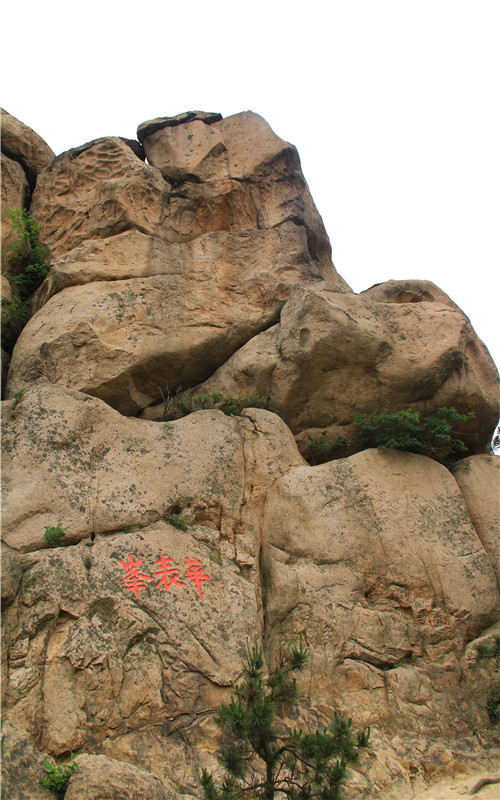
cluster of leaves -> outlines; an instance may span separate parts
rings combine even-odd
[[[351,720],[346,720],[337,713],[329,728],[322,728],[310,733],[297,729],[287,732],[277,719],[277,711],[287,712],[298,696],[294,673],[304,671],[308,655],[300,640],[299,645],[282,652],[275,670],[266,679],[262,651],[257,647],[248,647],[242,665],[242,678],[238,686],[234,684],[230,702],[219,707],[216,718],[217,725],[225,737],[218,756],[225,775],[220,786],[206,769],[202,772],[201,785],[205,800],[237,800],[250,796],[270,800],[283,795],[291,800],[337,800],[342,785],[346,780],[347,764],[357,761],[360,748],[368,746],[369,730],[353,735]]]
[[[477,654],[479,659],[495,659],[495,670],[500,672],[500,635],[495,635],[492,641],[481,642],[476,645]],[[486,710],[492,724],[495,725],[500,722],[500,686],[492,686],[489,691],[486,702]]]
[[[479,642],[476,646],[479,659],[485,659],[494,658],[496,663],[496,670],[500,671],[500,635],[495,635],[492,641]]]
[[[47,773],[47,776],[40,780],[40,785],[50,790],[59,798],[64,798],[67,788],[69,780],[72,775],[78,768],[75,755],[71,752],[71,761],[65,765],[53,763],[47,760],[43,766]]]
[[[500,687],[492,687],[489,691],[486,703],[486,710],[488,714],[490,720],[493,725],[500,723]]]
[[[349,441],[345,435],[338,435],[332,440],[327,439],[327,431],[323,431],[322,433],[315,436],[309,435],[307,446],[307,461],[312,465],[318,465],[329,461],[338,456],[338,451],[349,446]]]
[[[29,309],[25,302],[40,284],[48,273],[49,248],[40,242],[39,233],[40,227],[26,209],[8,209],[4,214],[12,223],[16,232],[16,240],[6,248],[9,266],[8,280],[16,288],[17,293],[11,302],[1,300],[6,322],[2,336],[2,344],[6,349],[11,350],[20,333],[30,316]]]
[[[185,531],[189,528],[187,524],[178,514],[172,513],[164,517],[165,522],[166,522],[181,530]]]
[[[50,548],[63,547],[63,541],[66,529],[63,529],[62,524],[63,523],[59,523],[55,526],[45,526],[44,540]]]
[[[453,429],[458,423],[462,423],[475,415],[471,412],[467,414],[461,414],[454,408],[441,407],[435,414],[422,418],[420,412],[410,409],[392,413],[366,417],[362,415],[355,417],[352,422],[357,430],[358,436],[365,447],[394,448],[428,456],[449,467],[468,454],[468,448]]]
[[[179,399],[175,403],[175,408],[177,415],[184,416],[198,410],[209,409],[215,409],[220,410],[227,415],[240,416],[244,408],[250,407],[267,409],[272,411],[276,411],[275,407],[269,399],[258,394],[249,395],[240,400],[236,399],[231,395],[224,395],[218,391],[211,393],[203,393],[192,396]]]

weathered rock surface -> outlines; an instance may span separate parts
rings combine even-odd
[[[37,749],[26,735],[17,731],[8,724],[4,723],[2,727],[2,752],[1,767],[2,797],[6,800],[54,800],[54,794],[47,788],[40,786],[40,780],[47,775],[43,767],[47,757]]]
[[[400,718],[420,732],[432,723],[436,732],[449,732],[458,724],[450,708],[438,708],[431,689],[433,665],[428,673],[432,653],[440,652],[443,672],[455,673],[453,692],[460,693],[456,656],[461,653],[464,643],[477,635],[493,617],[498,599],[496,582],[491,563],[469,518],[457,484],[446,468],[424,457],[392,451],[367,451],[314,468],[298,466],[279,479],[268,492],[262,567],[269,593],[265,596],[266,620],[273,639],[286,639],[288,624],[294,631],[303,630],[315,654],[315,689],[324,701],[339,683],[356,691],[352,707],[344,694],[350,713],[366,711],[368,725],[373,711],[373,693],[381,692],[378,713],[392,717],[391,730],[396,730]],[[401,710],[407,702],[420,704],[419,714],[410,721]],[[343,660],[336,681],[324,666]],[[325,684],[318,678],[325,668]],[[415,662],[411,667],[406,663],[409,657]]]
[[[247,416],[232,419],[217,411],[208,411],[171,423],[160,424],[125,418],[99,400],[54,386],[29,389],[19,402],[6,400],[3,405],[3,462],[4,466],[3,541],[13,549],[36,550],[44,546],[44,526],[61,523],[69,528],[68,542],[73,543],[95,534],[118,531],[130,525],[143,526],[159,520],[175,506],[186,512],[189,524],[207,519],[222,536],[233,540],[235,530],[243,529],[235,545],[244,563],[255,558],[255,543],[246,545],[246,529],[256,527],[255,518],[240,519],[240,506],[245,505],[245,447],[264,447],[264,451],[252,453],[250,460],[266,484],[270,469],[280,474],[289,464],[302,462],[290,432],[277,416],[261,410],[252,410],[255,423]],[[28,483],[21,478],[28,467],[38,478]]]
[[[280,308],[297,281],[320,278],[309,255],[303,228],[287,223],[272,230],[207,234],[185,244],[169,244],[135,231],[87,243],[55,261],[44,291],[48,299],[23,330],[13,355],[7,391],[10,395],[33,382],[50,380],[98,396],[123,413],[133,415],[160,398],[159,387],[191,386],[208,376],[248,339],[277,320]]]
[[[172,791],[168,791],[158,778],[145,771],[126,763],[108,759],[104,756],[86,755],[81,755],[78,760],[78,769],[71,778],[64,800],[114,800],[118,797],[122,800],[137,800],[137,798],[146,798],[150,800],[175,800],[179,796]]]
[[[88,239],[109,237],[130,229],[153,234],[157,228],[168,204],[170,190],[157,169],[144,163],[127,141],[117,137],[99,139],[59,155],[39,179],[32,201],[31,212],[41,227],[41,238],[49,247],[53,257],[67,252]]]
[[[371,725],[371,746],[351,774],[345,800],[404,800],[447,777],[495,769],[500,741],[486,709],[499,685],[496,650],[499,631],[498,458],[484,454],[499,413],[495,366],[464,315],[442,291],[427,281],[388,281],[355,296],[332,267],[328,239],[305,183],[295,148],[277,137],[260,117],[249,112],[223,120],[217,113],[189,112],[142,123],[136,143],[117,137],[96,140],[64,153],[40,173],[31,208],[53,253],[49,276],[29,301],[35,313],[14,348],[2,418],[3,497],[2,514],[2,676],[4,793],[14,799],[48,797],[38,783],[47,754],[63,760],[73,750],[80,766],[69,782],[66,798],[190,800],[198,796],[201,767],[215,768],[219,738],[213,712],[238,676],[246,642],[260,642],[270,666],[278,649],[302,636],[311,658],[299,684],[299,705],[291,725],[326,725],[337,708],[353,718],[355,728]],[[445,405],[476,413],[461,435],[475,454],[450,471],[428,457],[369,449],[313,468],[298,453],[310,432],[348,433],[353,415],[415,408],[429,413]],[[239,418],[208,410],[163,424],[157,401],[182,386],[190,393],[205,390],[270,396],[283,418],[262,409],[246,409]],[[62,547],[49,547],[43,531],[60,524],[66,529]]]
[[[298,281],[330,279],[339,291],[351,292],[332,266],[328,239],[301,172],[296,149],[276,136],[262,118],[250,112],[218,121],[197,112],[195,118],[161,127],[154,120],[144,141],[149,164],[144,163],[129,143],[117,137],[97,140],[59,156],[41,176],[31,207],[54,258],[49,277],[35,299],[38,310],[20,337],[11,366],[8,394],[39,380],[49,380],[98,396],[125,414],[133,415],[160,400],[159,384],[174,391],[203,381],[246,341],[276,322],[282,305]]]
[[[456,482],[446,469],[427,458],[394,452],[369,451],[315,468],[304,465],[285,423],[268,411],[250,410],[240,419],[205,410],[168,425],[125,418],[98,400],[53,386],[30,389],[13,410],[11,400],[4,403],[5,542],[9,546],[4,555],[4,717],[16,728],[26,731],[39,748],[52,754],[89,749],[120,761],[132,761],[185,793],[195,791],[197,764],[210,763],[216,740],[210,712],[237,673],[244,641],[262,637],[268,653],[302,633],[311,652],[311,672],[303,681],[309,712],[318,723],[328,718],[339,704],[360,723],[375,726],[374,749],[387,755],[364,767],[358,780],[385,786],[396,778],[409,782],[404,748],[431,733],[444,751],[459,759],[451,744],[458,736],[475,753],[470,726],[485,726],[485,713],[460,681],[459,659],[465,642],[477,636],[494,619],[498,590],[490,560],[471,523]],[[67,525],[67,547],[42,550],[44,525]],[[161,585],[161,557],[169,558],[181,584]],[[208,579],[198,587],[188,577],[189,560],[197,558]],[[135,563],[144,578],[135,595],[126,567]],[[183,532],[161,518],[174,510],[190,526]],[[28,464],[37,481],[22,482]],[[389,740],[399,730],[401,753]],[[191,754],[178,765],[183,746]]]
[[[486,551],[489,555],[500,587],[500,460],[497,456],[484,454],[465,459],[456,466],[453,472],[465,501],[468,512],[478,535]]]
[[[215,113],[199,111],[192,111],[179,114],[172,117],[161,117],[141,123],[137,129],[137,138],[141,144],[146,137],[165,127],[172,127],[192,121],[197,120],[201,121],[209,125],[215,122],[222,120],[222,115],[219,113]]]
[[[33,189],[39,175],[51,162],[54,158],[55,154],[45,141],[32,129],[3,109],[1,109],[1,149],[9,158],[19,163],[25,171],[31,189]]]
[[[192,391],[219,391],[239,396],[257,392],[271,399],[302,445],[310,434],[326,429],[332,437],[349,432],[349,424],[357,414],[388,413],[411,407],[431,414],[441,406],[453,406],[463,412],[473,411],[476,417],[465,425],[464,439],[472,452],[482,452],[489,443],[499,415],[498,375],[487,349],[475,334],[466,316],[434,284],[419,281],[379,286],[362,294],[340,293],[326,282],[297,286],[282,310],[280,323],[252,339],[222,365],[214,375]],[[392,294],[409,299],[394,302]]]

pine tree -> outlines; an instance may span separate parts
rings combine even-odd
[[[360,748],[368,746],[369,728],[354,736],[351,729],[352,721],[345,719],[336,712],[330,726],[306,734],[300,729],[285,732],[284,725],[277,724],[277,712],[286,713],[297,700],[296,680],[293,675],[304,670],[308,656],[301,639],[298,645],[281,653],[275,670],[266,678],[262,650],[258,647],[247,648],[242,664],[241,682],[233,685],[230,701],[219,706],[216,715],[216,722],[224,737],[217,757],[224,770],[222,785],[218,786],[212,775],[204,769],[201,780],[204,800],[241,800],[245,798],[267,800],[286,798],[290,800],[338,800],[341,787],[346,778],[347,764],[357,761]]]

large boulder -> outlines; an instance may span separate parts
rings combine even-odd
[[[453,473],[462,493],[468,512],[484,548],[489,555],[500,586],[500,491],[500,458],[494,455],[482,454],[462,460],[454,469]]]
[[[168,790],[159,779],[144,770],[116,760],[109,759],[102,755],[97,756],[83,754],[78,759],[78,768],[71,778],[65,796],[65,800],[114,800],[118,797],[122,800],[135,800],[139,798],[148,798],[148,800],[177,800],[178,794],[172,790]]]
[[[371,450],[315,468],[305,465],[285,424],[269,411],[250,409],[239,419],[206,410],[169,424],[125,418],[99,400],[55,386],[28,389],[22,400],[4,402],[4,450],[3,661],[4,718],[17,730],[25,730],[41,750],[55,755],[84,749],[138,765],[186,793],[195,791],[199,765],[212,764],[217,741],[212,712],[238,673],[245,641],[262,641],[270,662],[279,644],[290,642],[302,634],[311,653],[310,667],[301,684],[302,723],[324,724],[338,704],[360,724],[372,724],[378,759],[363,766],[364,780],[381,789],[397,777],[409,783],[408,755],[432,729],[436,750],[416,758],[419,771],[446,752],[452,758],[476,757],[480,751],[468,729],[485,725],[485,713],[462,681],[458,660],[465,642],[481,634],[497,614],[498,590],[490,560],[472,525],[456,481],[448,470],[423,456]],[[42,530],[60,523],[66,528],[65,547],[47,548]],[[37,480],[22,480],[28,469]]]
[[[19,163],[24,171],[31,188],[33,189],[39,175],[54,159],[55,154],[46,142],[31,128],[1,108],[1,151],[11,159]]]
[[[472,452],[482,452],[489,443],[499,416],[498,374],[486,348],[476,335],[468,319],[446,295],[430,282],[401,282],[391,282],[389,298],[384,292],[384,285],[359,295],[339,292],[335,286],[324,283],[297,286],[282,309],[280,323],[250,340],[209,378],[191,392],[214,391],[242,396],[256,392],[270,398],[304,447],[310,434],[326,429],[332,438],[350,432],[349,424],[357,414],[388,413],[410,407],[430,414],[442,406],[455,407],[462,412],[473,412],[475,416],[464,427],[464,439]]]
[[[124,414],[134,415],[160,399],[161,392],[194,385],[208,377],[248,340],[277,320],[281,308],[296,282],[321,279],[307,249],[304,229],[290,222],[270,230],[208,233],[191,242],[172,244],[136,231],[88,242],[54,261],[49,277],[39,294],[39,309],[22,332],[14,350],[7,387],[8,396],[35,382],[49,380],[100,397]]]
[[[175,422],[162,424],[125,418],[98,399],[55,386],[45,386],[27,390],[20,400],[3,401],[3,541],[15,550],[30,551],[44,547],[44,527],[61,524],[68,529],[67,540],[71,544],[100,533],[109,533],[156,522],[175,507],[190,525],[198,521],[214,528],[216,535],[231,540],[244,562],[255,558],[255,544],[246,530],[255,530],[254,510],[245,501],[250,464],[259,480],[266,484],[268,470],[282,472],[289,464],[302,462],[290,432],[280,418],[263,410],[254,410],[239,418],[227,417],[219,411],[206,411]],[[22,480],[27,469],[37,476],[33,481]],[[235,530],[240,531],[242,538],[234,539]]]
[[[328,278],[340,292],[351,292],[332,266],[329,241],[301,172],[297,150],[277,137],[263,119],[249,112],[223,120],[198,112],[171,120],[157,120],[144,125],[144,146],[149,163],[143,163],[139,145],[116,137],[97,140],[58,156],[41,177],[33,198],[32,212],[41,225],[41,235],[52,251],[51,273],[33,301],[37,312],[20,336],[12,362],[7,390],[11,395],[33,382],[48,380],[98,396],[125,414],[133,415],[158,402],[163,392],[192,386],[207,378],[244,343],[277,321],[280,310],[296,282]]]
[[[32,200],[31,213],[41,226],[41,238],[49,247],[53,257],[69,251],[89,239],[109,237],[130,229],[151,233],[155,232],[168,205],[170,191],[158,170],[144,162],[131,143],[118,137],[109,137],[93,141],[58,156],[39,179]]]
[[[271,228],[288,220],[305,227],[310,254],[323,277],[331,279],[332,271],[330,243],[301,171],[300,162],[296,149],[278,137],[262,117],[249,111],[218,120],[214,114],[203,120],[198,112],[194,118],[172,125],[164,125],[145,136],[143,144],[149,162],[160,169],[164,177],[173,186],[168,213],[162,225],[162,235],[173,241],[181,241],[211,230],[238,230]],[[335,274],[335,280],[345,287],[345,282]]]

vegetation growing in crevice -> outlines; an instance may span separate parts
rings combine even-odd
[[[63,541],[66,529],[63,529],[62,524],[63,523],[59,523],[55,526],[45,526],[44,540],[50,548],[55,548],[63,546]]]
[[[494,666],[495,672],[500,672],[500,635],[495,635],[492,641],[483,641],[475,645],[479,660],[483,660],[494,659]],[[485,707],[489,717],[490,721],[494,726],[500,723],[500,685],[494,685],[490,687],[487,695]]]
[[[5,250],[4,254],[8,262],[8,272],[7,277],[13,289],[13,296],[11,301],[2,298],[2,308],[4,323],[2,333],[2,347],[11,352],[20,333],[30,316],[30,311],[27,300],[44,279],[48,272],[49,250],[47,246],[40,242],[40,227],[26,209],[8,209],[5,213],[5,217],[10,220],[16,233],[16,238]]]
[[[343,435],[339,435],[330,440],[327,435],[326,429],[320,434],[313,436],[309,434],[308,438],[306,459],[312,465],[318,465],[324,463],[342,455],[350,443],[347,437]]]
[[[164,516],[164,521],[181,530],[185,531],[189,528],[187,524],[177,513],[172,513]]]
[[[69,781],[72,775],[78,768],[75,755],[71,752],[71,760],[66,764],[56,764],[48,760],[44,764],[44,768],[47,773],[45,777],[40,780],[40,785],[48,789],[54,793],[56,797],[62,800],[65,796]]]
[[[269,398],[256,394],[247,395],[242,399],[238,399],[230,395],[224,395],[218,391],[210,393],[203,393],[171,400],[167,409],[164,402],[164,419],[177,419],[196,411],[209,409],[220,410],[226,415],[239,416],[245,408],[251,407],[266,409],[277,413],[277,409]]]

